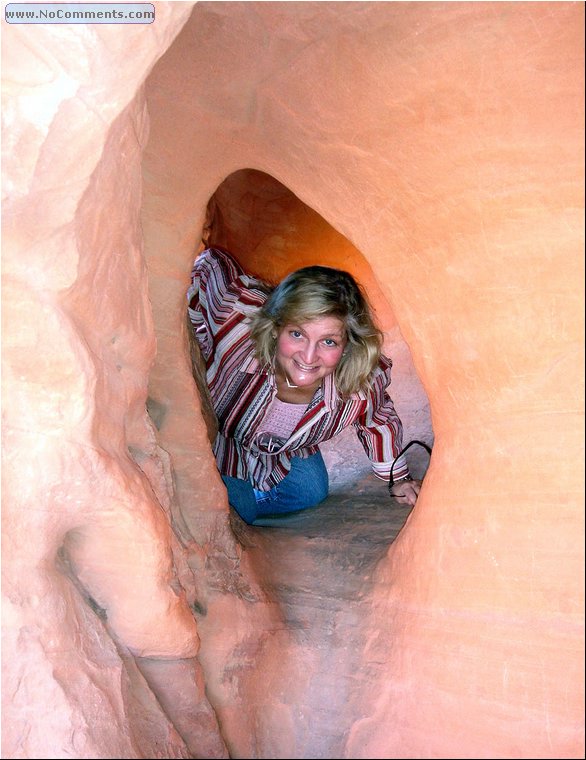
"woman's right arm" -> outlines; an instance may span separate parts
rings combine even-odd
[[[194,262],[191,274],[191,282],[187,292],[188,314],[197,340],[205,359],[209,357],[213,349],[215,336],[232,312],[239,295],[239,288],[235,286],[236,281],[243,275],[243,271],[227,251],[217,248],[210,248],[203,251]]]

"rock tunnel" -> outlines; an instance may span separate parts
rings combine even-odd
[[[8,758],[578,758],[584,756],[583,338],[584,8],[580,2],[530,2],[156,2],[153,24],[3,24],[2,435],[2,756]],[[392,389],[409,438],[433,439],[432,459],[412,462],[425,481],[416,507],[410,512],[390,501],[383,484],[372,484],[348,439],[327,448],[336,491],[324,506],[283,529],[251,528],[233,519],[212,458],[204,406],[193,379],[184,316],[190,268],[205,228],[210,199],[216,204],[215,229],[249,268],[272,278],[313,260],[342,263],[365,283],[384,326],[396,374]]]

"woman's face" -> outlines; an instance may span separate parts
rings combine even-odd
[[[281,330],[277,339],[276,364],[285,374],[291,384],[300,387],[318,386],[323,378],[334,372],[340,360],[347,341],[344,322],[335,317],[323,317],[309,321],[286,324]]]

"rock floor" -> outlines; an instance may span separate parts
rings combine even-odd
[[[364,654],[368,632],[365,623],[370,613],[370,594],[373,571],[403,527],[411,509],[391,499],[385,483],[376,479],[368,472],[350,482],[334,484],[329,498],[318,507],[287,517],[275,518],[273,526],[259,527],[244,526],[251,560],[262,576],[264,589],[271,600],[278,605],[283,618],[295,641],[297,655],[283,664],[284,678],[297,685],[290,690],[289,703],[295,729],[297,758],[343,758],[348,734],[354,722],[362,717],[360,696],[367,687],[368,675],[364,667]]]
[[[270,672],[262,672],[262,658],[258,664],[260,680],[269,691],[256,718],[262,724],[253,757],[316,759],[345,757],[349,734],[356,722],[368,716],[376,697],[375,684],[381,684],[380,663],[368,660],[368,637],[372,635],[372,593],[376,568],[403,527],[412,509],[390,498],[387,483],[373,476],[370,465],[353,431],[345,431],[342,435],[321,447],[330,477],[330,496],[318,507],[275,519],[262,527],[248,526],[233,513],[230,518],[234,532],[245,551],[254,574],[274,612],[272,635],[281,639],[283,629],[287,634],[277,659],[269,658]],[[429,464],[429,457],[425,450],[414,448],[406,454],[412,476],[422,479]],[[234,757],[241,757],[233,744]]]

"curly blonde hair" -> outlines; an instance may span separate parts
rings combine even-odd
[[[345,325],[347,342],[344,352],[334,374],[337,391],[344,397],[369,388],[371,375],[379,361],[383,340],[382,332],[375,324],[368,301],[360,286],[348,272],[324,266],[309,266],[295,271],[283,279],[271,292],[263,306],[250,316],[251,336],[255,343],[257,358],[262,365],[272,365],[276,350],[275,332],[279,332],[287,324],[297,324],[328,316],[339,318]]]

